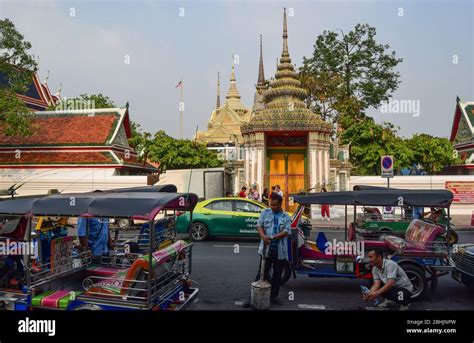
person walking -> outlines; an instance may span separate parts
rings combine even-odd
[[[321,204],[321,213],[322,219],[323,221],[327,220],[329,223],[330,219],[330,208],[328,204]],[[321,190],[321,192],[327,192],[326,188],[324,186]]]

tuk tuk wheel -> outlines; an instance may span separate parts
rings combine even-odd
[[[404,270],[412,284],[414,289],[412,296],[412,300],[417,300],[422,298],[426,295],[427,289],[427,280],[425,272],[423,269],[417,266],[409,264],[405,264],[400,267]]]
[[[195,222],[192,224],[191,231],[191,236],[194,241],[204,241],[208,238],[209,234],[209,231],[207,227],[204,223],[200,222]]]

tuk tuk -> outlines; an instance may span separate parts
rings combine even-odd
[[[404,237],[409,225],[414,218],[414,208],[409,206],[383,207],[382,212],[379,207],[364,206],[361,213],[358,214],[355,222],[357,233],[369,239],[377,239],[380,235],[389,234]],[[426,221],[430,221],[444,228],[445,228],[445,236],[448,234],[447,226],[448,220],[446,209],[437,207],[431,207],[429,211],[425,212],[422,208],[423,218]],[[446,237],[440,236],[439,239],[446,239],[452,245],[458,243],[458,236],[453,229],[455,227],[450,223],[449,237]],[[384,190],[388,188],[381,187],[355,185],[352,190],[357,191]]]
[[[193,210],[199,198],[194,193],[176,193],[176,188],[140,187],[99,192],[68,194],[58,194],[36,197],[22,197],[0,201],[0,215],[9,219],[19,218],[16,224],[0,227],[0,240],[11,245],[23,245],[27,250],[3,255],[9,261],[0,267],[10,268],[10,278],[15,275],[13,281],[0,284],[0,307],[12,310],[50,309],[59,310],[179,310],[198,294],[198,289],[191,286],[190,278],[192,259],[192,244],[175,238],[174,227],[177,213]],[[96,218],[100,221],[123,218],[145,222],[140,230],[122,237],[115,231],[115,249],[102,256],[93,256],[91,250],[77,245],[75,227],[69,224],[72,218]],[[86,236],[89,236],[90,221],[86,219]]]
[[[449,210],[453,196],[451,192],[443,190],[417,190],[374,189],[368,190],[337,192],[313,193],[305,193],[292,195],[293,199],[298,205],[292,219],[292,231],[290,243],[290,264],[295,278],[297,274],[304,274],[310,277],[340,277],[372,280],[371,266],[365,253],[373,249],[378,249],[384,251],[384,256],[397,262],[404,270],[414,286],[413,299],[418,299],[427,294],[428,282],[433,290],[437,287],[438,277],[448,274],[452,269],[450,245],[446,240],[440,240],[439,236],[445,234],[446,229],[432,222],[415,219],[410,222],[404,238],[391,235],[382,235],[375,239],[366,239],[357,235],[355,227],[357,207],[376,206],[411,206],[438,207],[447,209],[449,219]],[[345,234],[344,241],[334,242],[328,241],[324,233],[320,231],[314,241],[304,236],[298,228],[298,221],[305,207],[314,204],[345,205]],[[353,220],[348,226],[348,205],[353,207]],[[447,231],[450,227],[448,222]]]

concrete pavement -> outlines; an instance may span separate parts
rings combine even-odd
[[[195,244],[193,251],[193,272],[191,277],[200,289],[198,300],[189,306],[189,310],[242,310],[241,304],[249,295],[251,282],[254,278],[258,269],[257,240],[233,239],[219,239]],[[298,275],[296,279],[291,278],[287,283],[281,287],[280,296],[285,306],[272,307],[273,310],[304,310],[308,309],[327,310],[357,310],[369,305],[361,300],[360,287],[365,281],[340,278],[310,278],[304,275]],[[464,286],[455,281],[449,274],[440,278],[437,292],[430,298],[412,303],[412,309],[425,310],[474,310],[474,294]],[[474,242],[474,232],[459,232],[460,243]],[[342,239],[343,232],[336,230],[325,231],[328,239]]]

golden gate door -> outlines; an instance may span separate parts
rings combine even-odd
[[[283,205],[284,209],[291,212],[295,209],[296,205],[290,205],[288,200],[288,194],[298,193],[305,190],[305,153],[269,153],[269,161],[268,186],[270,191],[272,186],[279,185],[284,193]]]

